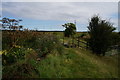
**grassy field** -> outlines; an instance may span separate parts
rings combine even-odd
[[[8,67],[3,67],[4,69],[4,78],[5,76],[19,78],[23,77],[40,78],[118,78],[118,69],[117,65],[118,59],[118,55],[111,56],[107,56],[103,57],[97,56],[91,53],[90,51],[82,49],[77,48],[71,49],[73,48],[65,48],[64,54],[60,55],[55,52],[51,53],[53,54],[46,55],[48,56],[44,59],[39,60],[41,61],[34,60],[32,56],[31,55],[31,59],[24,61],[19,61],[16,63]],[[33,66],[34,68],[30,67]],[[25,68],[26,70],[26,72],[25,73]],[[26,64],[26,66],[24,65]],[[26,68],[24,67],[28,67]],[[32,66],[29,66],[30,65]],[[12,74],[9,74],[10,73]]]
[[[118,69],[117,64],[117,55],[110,57],[99,57],[90,53],[91,52],[81,49],[75,49],[69,48],[71,49],[65,49],[65,53],[62,55],[58,55],[52,54],[48,55],[46,59],[45,60],[41,60],[37,65],[38,65],[37,69],[38,69],[41,75],[40,76],[40,77],[45,78],[45,77],[50,78],[54,77],[57,78],[116,78],[118,77],[117,73]]]
[[[1,52],[2,55],[3,53],[6,55],[5,60],[3,60],[3,63],[5,63],[2,68],[3,78],[118,78],[118,54],[111,56],[98,56],[94,54],[89,50],[82,48],[69,48],[63,47],[65,46],[60,47],[61,45],[57,43],[53,45],[54,41],[58,42],[55,36],[47,35],[51,33],[48,32],[48,33],[44,34],[44,36],[40,34],[42,38],[37,42],[37,44],[35,43],[36,46],[38,43],[44,46],[42,48],[38,46],[42,51],[43,48],[43,53],[48,51],[49,53],[46,57],[41,57],[37,56],[42,52],[39,52],[37,51],[35,46],[33,46],[33,42],[31,45],[31,40],[34,40],[34,42],[36,38],[31,38],[32,35],[27,39],[26,39],[29,43],[26,45],[30,44],[31,48],[30,48],[24,44],[23,46],[18,44],[15,45],[16,48],[14,49],[10,52],[10,50],[6,50],[9,48],[5,48],[7,49],[2,51]],[[62,44],[63,34],[62,32],[52,32],[52,34],[56,35]],[[10,56],[10,59],[8,61],[14,60],[14,56],[15,56],[16,61],[15,62],[10,64],[5,62],[7,61],[6,57],[9,58]],[[66,38],[65,40],[66,42],[71,39]],[[10,55],[7,53],[11,53],[15,55],[11,55]],[[52,39],[49,41],[46,40],[50,38]],[[80,35],[82,33],[77,33],[77,35]],[[47,41],[44,43],[42,42]],[[51,49],[54,48],[55,46],[55,49]],[[25,34],[26,33],[22,34],[25,35]],[[30,37],[30,40],[27,40],[29,39]],[[52,40],[53,42],[53,43],[51,42]],[[49,52],[50,49],[51,52]],[[26,35],[28,35],[27,33]],[[26,38],[25,36],[24,38]],[[23,39],[22,37],[21,39]],[[61,50],[62,49],[62,52]]]

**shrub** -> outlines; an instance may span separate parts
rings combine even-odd
[[[11,46],[13,41],[12,38],[12,34],[10,32],[6,31],[7,32],[3,31],[2,32],[2,50],[9,50]]]
[[[31,48],[28,48],[26,51],[25,56],[25,60],[28,61],[32,59],[35,60],[37,59],[37,55],[36,51]]]
[[[49,53],[50,53],[55,50],[57,50],[60,54],[62,50],[62,45],[61,45],[59,40],[56,36],[49,34],[43,34],[45,35],[41,35],[37,41],[38,44],[36,45],[39,57],[44,57]]]
[[[36,68],[36,64],[31,64],[34,63],[35,63],[35,61],[31,59],[29,62],[27,62],[24,60],[19,61],[16,63],[9,66],[4,66],[2,70],[2,76],[3,80],[5,78],[9,79],[7,78],[35,78],[39,76],[40,76],[38,70]]]
[[[17,57],[20,57],[22,58],[20,55],[19,51],[12,51],[14,50],[16,49],[11,50],[10,52],[3,52],[2,55],[2,62],[3,60],[2,64],[5,65],[15,63],[17,61]],[[18,49],[17,48],[17,50],[18,50]],[[20,56],[18,56],[18,55],[19,55]]]
[[[90,36],[90,39],[88,40],[88,44],[91,50],[95,53],[99,54],[103,54],[104,57],[105,53],[107,50],[111,45],[111,40],[110,42],[112,33],[115,29],[111,23],[105,20],[101,20],[98,16],[93,16],[95,17],[92,17],[90,22],[89,23],[89,27],[88,25],[89,32],[88,32]]]
[[[111,36],[111,41],[112,45],[118,45],[120,41],[120,36],[117,32],[113,32]]]
[[[30,31],[25,31],[21,32],[21,37],[19,37],[19,42],[18,40],[17,45],[24,46],[26,48],[35,48],[33,49],[37,48],[34,46],[38,43],[36,41],[38,38],[38,33]]]
[[[2,53],[2,64],[5,65],[9,65],[14,63],[18,61],[19,60],[25,59],[25,54],[29,53],[27,52],[29,51],[25,48],[19,47],[17,46],[13,48],[9,51],[8,52],[4,51]]]
[[[16,39],[16,43],[12,44],[11,44],[13,46],[10,46],[9,42],[10,43],[11,43],[15,42],[12,40],[12,32],[7,31],[9,32],[6,35],[4,32],[4,40],[3,38],[4,43],[3,46],[4,44],[3,48],[8,51],[7,55],[3,54],[3,58],[5,62],[6,60],[6,62],[11,64],[12,63],[16,62],[16,59],[23,59],[25,55],[26,54],[26,55],[30,57],[30,54],[27,54],[25,53],[28,53],[26,49],[33,49],[35,52],[32,52],[36,54],[36,51],[37,51],[39,57],[44,57],[49,53],[53,53],[51,52],[55,50],[59,53],[62,53],[62,50],[63,48],[60,42],[58,37],[56,35],[47,33],[46,34],[42,34],[37,32],[29,31],[18,31],[14,32],[17,34],[15,35],[14,35]],[[14,46],[19,45],[21,47],[19,48]],[[7,39],[10,38],[10,41]],[[31,54],[31,55],[36,56],[32,54]],[[8,45],[9,47],[6,46]],[[10,51],[8,50],[11,49]],[[11,33],[11,37],[10,35]]]

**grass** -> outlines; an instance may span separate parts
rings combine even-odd
[[[37,69],[38,69],[40,73],[40,77],[43,78],[54,78],[52,77],[57,78],[116,78],[118,77],[117,72],[117,70],[116,55],[115,58],[109,57],[99,57],[95,55],[91,54],[90,53],[90,52],[85,50],[79,49],[73,49],[72,48],[64,50],[66,51],[63,55],[51,54],[47,56],[47,58],[39,62],[38,63]],[[115,65],[112,65],[113,64]]]
[[[117,71],[118,73],[118,55],[110,56],[98,56],[94,54],[90,51],[82,48],[63,48],[63,49],[58,47],[58,49],[56,48],[52,51],[50,46],[50,51],[51,51],[45,58],[40,58],[40,61],[37,60],[39,52],[36,52],[35,48],[25,48],[25,51],[21,50],[22,51],[18,53],[26,52],[25,53],[25,59],[19,60],[15,63],[8,66],[6,66],[6,65],[2,67],[3,73],[3,77],[8,78],[14,78],[12,77],[19,78],[56,78],[118,78]],[[64,33],[61,33],[57,32],[59,33],[54,33],[54,35],[58,36],[62,44],[63,34]],[[70,42],[71,40],[71,38],[64,38],[64,42]],[[85,45],[81,43],[80,45],[85,46]],[[61,46],[57,44],[57,45],[55,46]],[[61,49],[64,50],[61,52]],[[44,34],[48,34],[50,33],[46,33]],[[79,33],[76,35],[80,35]],[[46,45],[48,44],[50,43],[46,43]],[[17,46],[15,47],[20,47],[18,46]],[[28,35],[27,33],[26,36]],[[31,36],[33,36],[32,34]],[[75,43],[77,43],[76,41]],[[7,51],[6,49],[5,51]]]
[[[97,56],[93,54],[88,50],[77,48],[65,48],[63,55],[62,53],[61,55],[54,51],[52,54],[49,54],[45,57],[47,58],[42,59],[39,61],[36,60],[31,57],[30,58],[32,59],[26,60],[21,60],[14,64],[9,66],[5,66],[3,67],[4,71],[3,73],[5,77],[26,78],[24,77],[35,78],[118,78],[117,71],[118,71],[117,62],[117,55],[111,56],[105,56],[103,57]]]

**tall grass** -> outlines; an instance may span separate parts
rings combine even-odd
[[[46,59],[41,61],[40,63],[39,61],[38,69],[41,74],[40,77],[44,78],[48,77],[46,78],[53,78],[51,77],[58,78],[116,78],[118,77],[116,68],[118,68],[117,65],[111,65],[114,64],[118,64],[115,62],[110,62],[106,61],[108,60],[112,61],[110,57],[102,58],[102,61],[101,58],[95,55],[94,54],[93,58],[89,51],[82,50],[76,49],[77,50],[71,49],[65,49],[65,54],[61,55],[57,55],[53,54],[48,55]],[[115,60],[116,60],[116,58],[112,58]]]

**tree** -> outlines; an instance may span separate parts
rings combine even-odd
[[[24,28],[23,27],[21,24],[19,27],[19,30]]]
[[[64,32],[64,36],[67,37],[72,37],[73,38],[72,43],[73,45],[74,41],[74,36],[76,32],[76,25],[72,23],[67,23],[63,25],[62,26],[66,28]]]
[[[120,40],[120,36],[118,32],[113,32],[111,38],[112,38],[111,42],[112,40],[112,45],[119,45]]]
[[[64,32],[64,36],[66,37],[70,37],[74,36],[74,35],[76,32],[76,28],[75,24],[71,23],[67,23],[63,25],[62,26],[66,28]]]
[[[119,38],[118,47],[118,51],[119,53],[117,54],[120,54],[120,32],[117,34],[119,34]]]
[[[16,41],[18,41],[18,39],[17,38],[19,37],[18,33],[21,34],[21,32],[20,31],[15,31],[15,30],[19,30],[23,28],[23,26],[19,26],[19,22],[22,21],[20,18],[18,21],[17,19],[10,19],[10,18],[7,18],[5,17],[5,18],[2,18],[1,22],[2,22],[2,27],[4,30],[7,29],[7,30],[13,30],[13,31],[7,31],[9,34],[10,38],[9,38],[8,42],[10,42],[11,45],[12,46],[16,44]],[[5,37],[5,36],[4,36]],[[11,41],[11,42],[10,41]]]
[[[19,26],[19,22],[23,20],[19,19],[19,20],[14,19],[4,18],[0,21],[2,21],[2,25],[3,29],[7,29],[6,28],[11,30],[15,30],[19,29],[20,31],[20,28],[24,27],[22,26],[23,27]]]
[[[88,34],[89,32],[90,38],[88,41],[88,45],[91,50],[95,53],[101,55],[99,54],[103,54],[104,57],[105,53],[111,45],[111,37],[112,33],[115,29],[111,23],[105,20],[101,20],[99,16],[94,16],[90,19],[92,20],[89,22],[88,30],[89,28]]]

